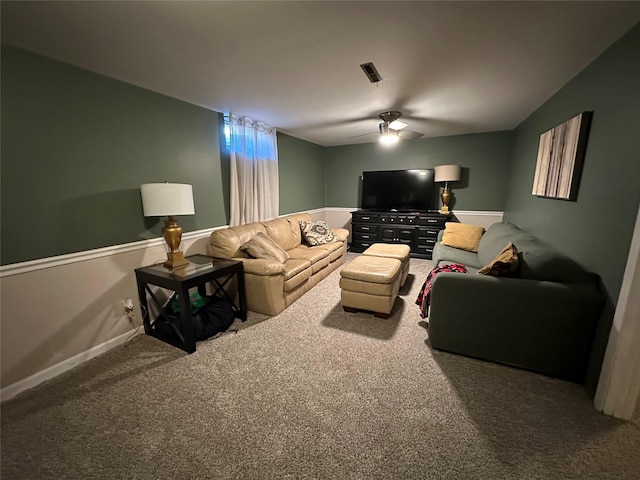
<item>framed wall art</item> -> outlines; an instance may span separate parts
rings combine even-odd
[[[538,155],[533,185],[532,194],[537,196],[576,201],[579,183],[583,165],[589,129],[593,112],[583,112],[545,132],[540,137]]]

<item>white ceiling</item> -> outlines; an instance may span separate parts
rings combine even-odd
[[[18,2],[1,1],[2,41],[216,111],[248,115],[288,134],[324,146],[375,141],[380,111],[401,110],[409,129],[430,137],[513,129],[640,19],[640,2],[453,2],[345,1],[255,2],[233,1]],[[358,65],[373,61],[384,80],[372,85]]]

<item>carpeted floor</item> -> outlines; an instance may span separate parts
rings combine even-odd
[[[389,320],[378,319],[364,313],[348,314],[341,310],[337,270],[283,313],[271,319],[252,313],[247,323],[234,325],[240,331],[198,344],[197,352],[190,355],[143,335],[1,405],[1,479],[478,479],[640,479],[640,421],[624,422],[597,413],[582,386],[528,372],[431,350],[427,330],[413,302],[432,263],[412,258],[410,276]]]

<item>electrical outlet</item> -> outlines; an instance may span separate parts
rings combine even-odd
[[[134,304],[133,306],[133,301],[131,298],[127,298],[124,303],[125,307],[125,314],[128,318],[133,319],[134,315],[133,312]]]

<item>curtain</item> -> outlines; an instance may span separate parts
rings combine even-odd
[[[277,142],[275,129],[246,117],[236,116],[229,113],[230,143],[230,225],[234,226],[257,221],[265,221],[277,217],[279,213],[279,188]]]

